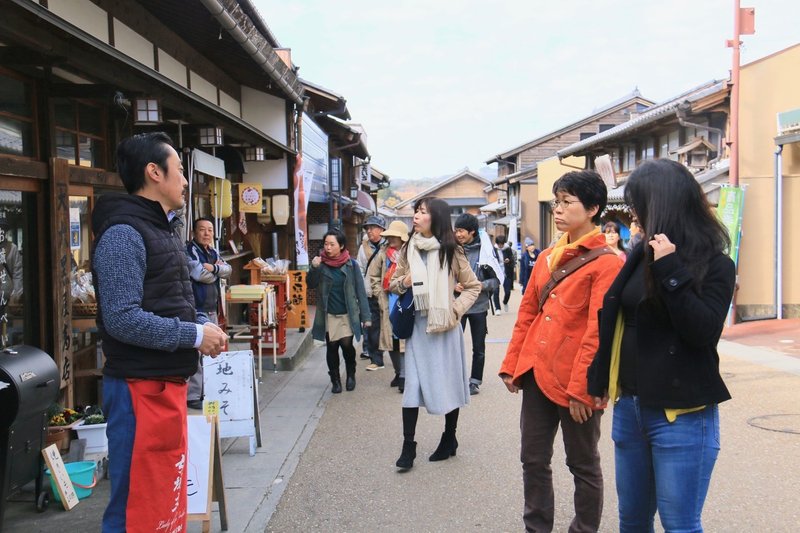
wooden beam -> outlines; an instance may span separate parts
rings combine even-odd
[[[48,179],[48,171],[46,163],[40,161],[36,161],[21,159],[11,156],[0,156],[0,175],[18,177],[23,177],[44,180]]]
[[[124,187],[118,174],[114,172],[96,169],[89,169],[82,167],[73,165],[69,165],[68,173],[69,177],[69,183],[74,184],[79,184],[106,187],[116,187],[121,188]]]
[[[66,63],[68,58],[60,55],[49,55],[30,48],[18,46],[4,46],[0,48],[0,64],[5,65],[21,65],[44,66],[53,66]]]

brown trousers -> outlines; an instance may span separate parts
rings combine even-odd
[[[552,402],[542,393],[535,381],[532,371],[522,377],[523,398],[520,421],[521,431],[521,462],[522,460],[525,503],[523,519],[527,532],[543,533],[552,531],[554,522],[554,494],[552,478],[551,462],[555,437],[560,423],[566,454],[566,463],[574,478],[574,502],[575,514],[568,531],[572,533],[597,532],[600,524],[603,504],[603,480],[597,444],[600,436],[600,419],[603,411],[596,411],[587,422],[580,424],[572,419],[568,409]]]

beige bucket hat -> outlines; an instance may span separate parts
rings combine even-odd
[[[380,236],[387,237],[400,237],[403,242],[407,242],[409,230],[407,225],[404,222],[397,220],[391,222],[387,230],[383,231]]]

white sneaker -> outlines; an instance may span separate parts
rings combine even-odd
[[[507,304],[504,304],[504,312],[507,313],[509,312],[509,308]]]
[[[374,363],[371,363],[364,369],[368,371],[373,371],[377,370],[385,368],[383,367],[385,366],[380,366]]]
[[[499,309],[496,309],[494,314],[497,316],[504,314],[502,310],[498,308]]]

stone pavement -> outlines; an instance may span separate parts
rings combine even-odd
[[[399,475],[393,465],[401,449],[401,395],[387,385],[393,374],[388,363],[386,369],[367,373],[359,366],[357,391],[322,398],[326,409],[265,531],[274,532],[301,531],[395,532],[521,531],[522,495],[518,419],[520,396],[509,394],[495,375],[504,354],[516,315],[490,316],[485,379],[481,392],[460,415],[458,456],[440,463],[428,463],[427,456],[435,449],[443,426],[443,418],[421,413],[417,430],[418,456],[413,470]],[[720,343],[722,371],[734,398],[720,406],[722,446],[704,511],[704,525],[708,532],[797,532],[800,521],[796,483],[800,476],[800,408],[797,401],[800,388],[800,360],[775,351],[746,345],[738,339]],[[605,510],[601,531],[618,531],[610,410],[603,417],[603,432],[600,445],[605,475]],[[566,531],[572,516],[572,479],[564,463],[563,447],[557,437],[553,462],[556,505],[556,531]],[[311,357],[305,366],[325,365],[321,351]],[[519,293],[515,291],[511,307],[519,304]]]

